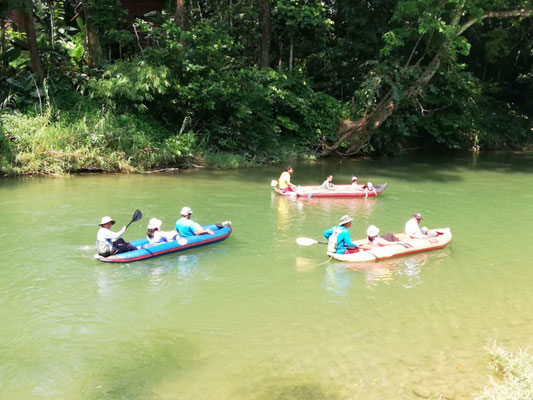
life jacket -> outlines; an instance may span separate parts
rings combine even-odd
[[[327,252],[328,254],[332,254],[336,253],[337,247],[338,246],[337,239],[338,235],[342,232],[342,228],[338,226],[337,226],[333,228],[333,231],[328,240],[328,245]]]

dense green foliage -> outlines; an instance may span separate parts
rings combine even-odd
[[[127,14],[128,1],[86,0],[79,4],[70,0],[8,0],[0,3],[1,30],[0,35],[0,149],[2,170],[17,173],[74,171],[79,169],[134,170],[203,162],[234,166],[255,162],[276,162],[290,156],[319,154],[324,144],[336,142],[341,119],[359,120],[368,133],[361,149],[367,153],[396,154],[409,148],[456,149],[488,149],[519,148],[531,142],[531,89],[533,85],[532,14],[494,17],[487,13],[518,10],[528,4],[515,0],[462,1],[406,0],[376,0],[371,2],[296,0],[270,1],[270,31],[262,31],[260,1],[242,0],[225,1],[185,1],[188,26],[179,26],[174,17],[177,2],[167,2],[168,9],[149,13],[142,21]],[[33,9],[38,53],[44,71],[43,75],[30,73],[38,68],[31,47],[31,33],[18,15],[29,9]],[[270,68],[258,68],[260,36],[269,34]],[[349,138],[338,149],[350,149]],[[366,116],[379,115],[369,123]]]

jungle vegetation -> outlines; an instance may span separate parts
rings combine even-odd
[[[459,150],[521,149],[532,143],[533,33],[533,8],[529,0],[148,0],[144,2],[108,0],[0,0],[0,169],[5,173],[59,173],[75,171],[136,171],[186,165],[209,164],[232,166],[279,161],[300,156],[398,154],[415,149],[432,151]]]

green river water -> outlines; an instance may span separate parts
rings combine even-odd
[[[389,185],[380,197],[367,199],[292,200],[275,195],[268,184],[279,177],[280,166],[226,171],[204,170],[138,175],[87,175],[59,178],[3,179],[0,183],[1,255],[0,268],[0,399],[253,399],[390,399],[445,398],[468,399],[488,384],[492,372],[485,347],[491,339],[510,350],[533,345],[533,263],[529,253],[533,236],[533,153],[499,154],[368,160],[320,161],[295,164],[294,183],[319,184],[329,172],[335,175],[335,183],[349,183],[351,175]],[[124,237],[130,241],[144,236],[150,217],[163,219],[163,229],[171,230],[182,206],[192,206],[195,220],[204,224],[232,220],[234,233],[222,243],[131,264],[104,264],[93,259],[97,223],[106,214],[117,220],[117,229],[128,223],[135,209],[143,210],[144,219],[131,225]],[[355,217],[351,238],[362,238],[369,224],[376,224],[384,232],[400,232],[413,211],[422,211],[427,227],[452,227],[453,241],[444,249],[373,264],[349,265],[325,260],[325,246],[298,247],[294,239],[301,236],[321,240],[321,232],[335,224],[344,213]]]

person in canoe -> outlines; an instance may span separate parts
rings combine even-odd
[[[279,189],[285,192],[288,191],[295,191],[297,190],[297,186],[291,183],[291,176],[294,172],[294,168],[290,165],[288,165],[285,169],[280,176],[278,183],[279,187]]]
[[[97,233],[96,246],[99,255],[106,257],[113,255],[130,251],[136,250],[137,248],[120,237],[126,232],[127,227],[125,225],[119,232],[114,232],[110,230],[111,226],[115,224],[115,222],[110,216],[106,216],[101,219],[100,225],[99,223],[100,228]]]
[[[328,175],[325,181],[321,184],[320,188],[323,189],[335,190],[335,186],[333,183],[333,175]]]
[[[176,230],[172,231],[161,231],[162,221],[156,218],[151,218],[148,224],[147,229],[147,233],[148,245],[153,245],[165,242],[169,242],[178,238],[178,233]]]
[[[412,217],[406,222],[405,227],[405,234],[407,238],[414,239],[425,239],[437,236],[437,232],[431,231],[426,226],[420,227],[419,225],[422,218],[422,214],[418,212],[415,212]]]
[[[369,248],[385,246],[397,244],[399,242],[393,242],[386,239],[378,236],[380,231],[380,229],[374,225],[370,225],[367,230],[367,241],[362,248]]]
[[[365,191],[365,198],[366,198],[372,193],[377,196],[377,192],[372,183],[373,182],[367,182],[366,184],[361,187],[361,189]]]
[[[333,227],[323,232],[323,234],[328,241],[328,253],[347,254],[354,253],[360,250],[359,249],[358,246],[351,241],[350,234],[348,230],[351,226],[353,220],[354,219],[347,215],[343,215],[340,220],[339,225]]]
[[[351,185],[353,189],[360,189],[361,187],[362,186],[358,184],[358,178],[356,176],[352,176],[352,180],[351,178],[352,183]]]
[[[209,229],[203,229],[202,226],[195,222],[190,219],[192,214],[192,209],[188,207],[183,207],[181,210],[181,218],[176,221],[175,228],[179,235],[183,237],[198,236],[196,235],[207,234],[212,235],[215,233]]]

